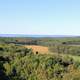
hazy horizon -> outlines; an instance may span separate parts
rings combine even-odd
[[[80,0],[1,0],[0,3],[0,34],[25,34],[32,35],[30,34],[37,35],[80,35]]]
[[[31,37],[32,39],[32,37],[36,38],[41,37],[46,38],[44,37],[49,38],[64,38],[67,37],[65,38],[70,37],[74,37],[72,38],[76,37],[80,37],[80,36],[76,35],[40,35],[28,34],[0,34],[0,37]]]

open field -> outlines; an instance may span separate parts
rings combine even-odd
[[[34,53],[39,52],[41,54],[47,54],[49,52],[48,47],[41,46],[33,45],[26,45],[25,47],[30,49],[31,48],[32,49]]]

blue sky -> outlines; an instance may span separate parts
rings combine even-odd
[[[43,35],[41,34],[46,35],[44,34],[49,35],[80,35],[80,0],[0,0],[0,34],[38,34]]]

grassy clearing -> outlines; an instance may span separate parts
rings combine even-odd
[[[73,55],[67,54],[60,54],[61,56],[66,57],[67,56],[73,59],[74,61],[79,62],[80,62],[80,56]],[[56,54],[57,54],[57,53],[56,52]]]
[[[25,47],[30,49],[31,48],[32,49],[34,53],[39,52],[41,54],[45,54],[49,53],[48,47],[41,46],[31,45],[26,45]]]
[[[68,56],[74,59],[74,60],[80,62],[80,56],[76,56],[70,55]]]

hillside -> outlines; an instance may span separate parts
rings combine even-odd
[[[64,41],[67,42],[70,40],[75,43],[76,42],[79,42],[79,39],[75,39],[75,42],[72,38],[70,39],[63,39],[63,41],[62,42],[62,38],[55,39],[37,38],[39,39],[21,38],[0,38],[0,80],[80,80],[80,49],[80,45],[62,44]],[[30,44],[17,44],[20,42],[24,43],[24,40],[26,43],[26,39]],[[6,43],[6,41],[10,42],[12,41],[12,40],[17,42],[15,43]],[[33,41],[34,43],[36,45],[33,45]],[[29,41],[30,39],[30,43]]]

